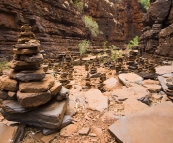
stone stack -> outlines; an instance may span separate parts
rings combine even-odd
[[[136,61],[138,53],[138,50],[131,50],[129,54],[130,54],[129,57],[127,65],[128,63],[128,69],[131,71],[136,71],[134,70],[138,69],[138,65]]]
[[[17,44],[13,47],[14,56],[13,60],[8,64],[11,69],[9,76],[4,75],[0,77],[0,87],[2,91],[0,93],[0,97],[3,97],[2,94],[10,98],[2,98],[5,99],[11,99],[9,100],[4,100],[2,104],[2,114],[6,119],[40,127],[50,129],[54,129],[59,128],[63,119],[67,104],[67,101],[57,102],[56,99],[62,87],[61,83],[57,82],[51,74],[45,74],[41,65],[43,58],[42,54],[40,52],[40,41],[36,40],[34,35],[31,31],[31,27],[29,25],[25,25],[21,27],[21,32]]]
[[[66,88],[70,88],[73,86],[69,84],[71,79],[72,81],[73,79],[73,70],[74,72],[73,63],[73,59],[70,54],[66,54],[66,55],[63,59],[63,64],[62,62],[63,66],[60,77],[60,79],[59,79],[63,86],[65,86]]]

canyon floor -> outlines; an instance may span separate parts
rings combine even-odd
[[[71,81],[72,87],[70,90],[68,109],[67,109],[69,113],[72,117],[72,121],[70,125],[68,125],[59,131],[45,137],[40,129],[29,126],[26,127],[24,137],[21,143],[87,143],[115,143],[122,138],[123,135],[127,136],[131,136],[133,141],[134,136],[133,132],[136,132],[135,128],[138,128],[134,126],[138,123],[131,123],[131,127],[128,128],[127,134],[121,133],[123,128],[126,130],[126,128],[122,127],[120,122],[119,129],[109,127],[122,118],[126,117],[129,118],[133,115],[142,113],[143,112],[150,113],[153,107],[154,113],[147,115],[142,115],[143,119],[142,118],[141,122],[145,122],[145,116],[152,116],[156,114],[155,111],[160,112],[159,107],[157,111],[157,108],[155,107],[163,105],[163,109],[169,105],[173,106],[166,94],[163,91],[158,79],[154,80],[141,80],[140,77],[133,73],[125,73],[131,77],[126,80],[131,84],[127,84],[124,86],[123,82],[119,79],[119,75],[116,74],[115,70],[111,70],[107,68],[98,67],[98,72],[102,73],[106,73],[107,81],[104,88],[104,92],[99,91],[96,86],[99,82],[98,78],[92,78],[91,81],[92,85],[90,89],[87,89],[85,85],[86,81],[87,71],[85,71],[85,66],[74,66],[73,80]],[[1,115],[0,118],[1,122],[7,125],[13,124],[13,122],[7,121]],[[135,136],[142,139],[144,135],[135,133]],[[149,130],[151,134],[156,131],[157,127]],[[122,135],[116,135],[116,130],[120,130],[119,131]],[[138,116],[134,117],[134,121],[141,118]],[[156,134],[153,138],[153,142],[157,138]],[[140,79],[140,84],[134,83]],[[170,110],[167,113],[167,109],[164,114],[166,114],[166,118]],[[86,98],[86,94],[92,95]],[[10,131],[7,135],[7,137],[9,133],[9,140],[11,133]],[[153,122],[157,116],[152,118]],[[168,126],[171,122],[166,122]],[[167,129],[163,129],[163,132],[168,130]],[[149,122],[146,126],[150,126]],[[166,133],[162,135],[165,136]],[[125,142],[127,141],[125,138]],[[161,123],[157,124],[160,125]]]

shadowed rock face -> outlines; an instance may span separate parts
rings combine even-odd
[[[144,25],[146,26],[140,38],[140,48],[144,50],[149,53],[154,53],[154,52],[158,55],[169,57],[173,57],[173,47],[172,49],[173,43],[173,5],[171,0],[154,0],[156,1],[151,1],[151,5],[147,13],[144,17]]]
[[[4,53],[8,58],[8,54],[12,54],[12,46],[17,40],[17,34],[21,25],[25,23],[29,24],[33,27],[33,31],[36,35],[37,39],[40,40],[43,49],[46,51],[47,57],[56,58],[59,52],[65,49],[73,49],[77,48],[77,44],[83,39],[92,39],[93,48],[103,46],[104,41],[110,41],[109,45],[118,44],[122,44],[123,42],[132,38],[136,35],[139,35],[142,28],[142,11],[139,3],[135,0],[121,0],[123,1],[115,0],[85,0],[86,5],[84,9],[84,14],[92,16],[94,20],[96,20],[99,26],[99,30],[100,30],[102,34],[99,34],[97,38],[92,37],[90,32],[82,20],[82,15],[78,12],[76,7],[72,0],[50,0],[29,0],[17,0],[13,1],[7,0],[0,0],[0,57],[2,59]]]

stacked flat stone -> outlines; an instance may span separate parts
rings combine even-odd
[[[131,71],[133,71],[137,69],[138,67],[138,63],[137,65],[136,59],[138,54],[138,50],[131,50],[129,54],[130,54],[128,61],[127,65],[128,63],[128,69]]]
[[[0,89],[1,87],[0,96],[1,99],[5,99],[2,104],[2,109],[1,114],[8,120],[17,121],[22,123],[41,127],[49,129],[57,129],[61,125],[66,109],[67,104],[66,100],[60,103],[56,101],[56,97],[60,94],[63,85],[59,82],[55,81],[54,77],[50,74],[45,74],[41,65],[43,61],[43,57],[40,51],[40,41],[36,40],[34,35],[31,31],[31,26],[27,25],[21,26],[21,32],[17,44],[13,47],[14,56],[13,60],[8,64],[11,69],[9,76],[5,75],[0,77]]]

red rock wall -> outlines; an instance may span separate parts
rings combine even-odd
[[[0,3],[0,59],[4,58],[4,54],[8,59],[8,55],[12,55],[12,45],[16,43],[19,30],[20,26],[25,23],[29,23],[32,27],[37,39],[41,41],[42,48],[47,52],[47,57],[56,58],[59,52],[68,49],[77,49],[77,44],[83,39],[88,39],[92,42],[93,48],[102,48],[104,42],[109,40],[109,45],[123,45],[125,41],[126,43],[135,36],[140,34],[142,27],[142,11],[139,3],[135,0],[123,0],[119,2],[119,0],[84,0],[85,4],[86,2],[89,8],[85,7],[84,14],[92,16],[97,22],[99,26],[99,30],[103,32],[96,37],[92,37],[90,31],[86,28],[82,19],[82,15],[78,13],[76,8],[72,0],[1,0]]]
[[[154,0],[151,4],[149,9],[144,17],[144,25],[146,26],[144,29],[142,34],[140,38],[140,48],[144,51],[148,53],[150,53],[172,58],[173,56],[173,5],[172,0]]]

